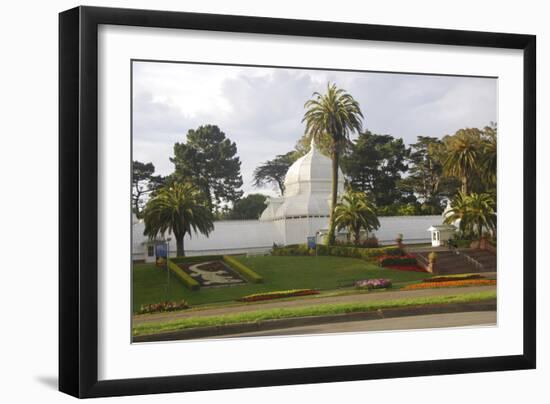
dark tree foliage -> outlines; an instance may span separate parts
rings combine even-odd
[[[148,197],[150,194],[164,184],[164,180],[162,176],[156,175],[158,176],[153,175],[155,171],[155,167],[151,162],[147,163],[143,163],[139,161],[133,161],[132,170],[132,208],[137,217],[141,219],[143,210]]]
[[[258,187],[269,184],[275,185],[279,190],[281,195],[283,195],[285,190],[284,187],[284,182],[285,176],[290,166],[296,161],[298,154],[294,150],[283,155],[277,155],[274,159],[267,161],[259,166],[254,171],[254,175],[253,184]]]
[[[398,188],[405,194],[416,195],[419,205],[420,213],[425,214],[440,214],[444,206],[444,200],[451,197],[457,192],[459,184],[455,178],[444,177],[443,163],[445,156],[445,147],[444,142],[439,139],[434,137],[418,136],[416,143],[410,145],[411,151],[408,159],[409,165],[408,176],[398,183]]]
[[[389,135],[379,135],[367,131],[360,134],[356,141],[350,146],[350,152],[342,158],[342,169],[347,176],[353,189],[369,194],[374,200],[377,206],[380,207],[397,203],[407,200],[396,186],[402,175],[407,169],[406,160],[409,154],[409,149],[405,147],[402,139],[397,139]]]
[[[229,212],[225,214],[222,218],[228,220],[257,220],[265,209],[267,205],[266,201],[267,197],[261,194],[250,194],[243,198],[242,198],[235,202],[233,208]]]
[[[234,202],[242,196],[243,192],[239,189],[243,183],[240,169],[241,163],[237,153],[236,144],[226,137],[225,133],[214,125],[204,125],[196,129],[188,131],[186,143],[175,143],[174,148],[174,157],[169,160],[176,165],[172,180],[179,182],[190,182],[200,188],[208,198],[207,202],[213,210],[217,210],[223,202]]]

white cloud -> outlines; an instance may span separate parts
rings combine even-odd
[[[258,164],[290,150],[303,133],[303,105],[314,91],[324,92],[329,81],[345,89],[359,101],[365,116],[365,127],[376,133],[384,133],[403,138],[406,143],[413,143],[418,135],[443,136],[463,127],[481,127],[497,119],[497,83],[495,79],[379,73],[346,72],[169,63],[138,62],[134,64],[134,97],[133,114],[134,158],[143,161],[152,161],[160,174],[169,174],[173,169],[169,161],[175,141],[183,142],[188,130],[204,124],[217,124],[236,145],[242,162],[243,186],[244,192],[258,192],[252,186],[252,172]]]

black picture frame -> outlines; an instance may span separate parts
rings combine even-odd
[[[78,7],[59,14],[59,296],[59,390],[80,398],[299,384],[510,370],[536,368],[536,164],[535,160],[536,132],[536,37],[532,35],[480,32],[269,18],[142,10],[87,7]],[[516,49],[523,50],[524,67],[523,112],[524,227],[523,232],[523,354],[510,356],[305,368],[98,381],[98,157],[98,28],[99,24],[201,30],[398,42]]]

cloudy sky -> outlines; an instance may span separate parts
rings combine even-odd
[[[359,72],[322,71],[294,69],[202,65],[177,63],[133,62],[133,159],[153,163],[158,174],[166,175],[174,171],[169,159],[173,154],[174,142],[185,142],[187,131],[204,124],[216,124],[236,144],[240,158],[245,192],[270,191],[255,189],[252,185],[252,172],[257,165],[276,156],[290,151],[304,132],[304,126],[301,122],[304,112],[303,105],[315,91],[324,92],[328,82],[333,82],[350,93],[359,102],[365,117],[364,126],[373,132],[402,137],[407,144],[414,143],[418,135],[442,137],[464,127],[482,127],[497,120],[497,79]]]

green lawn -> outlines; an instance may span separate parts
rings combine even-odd
[[[133,311],[137,311],[142,304],[155,303],[166,300],[174,301],[184,299],[192,306],[225,302],[233,302],[238,298],[249,294],[281,290],[309,288],[326,291],[344,287],[350,287],[356,280],[372,278],[389,278],[395,284],[420,280],[430,276],[424,273],[401,271],[381,268],[374,264],[358,259],[326,256],[315,257],[257,256],[251,257],[240,256],[236,257],[264,278],[264,283],[212,288],[202,288],[198,291],[187,290],[172,274],[167,295],[166,291],[167,277],[165,271],[156,267],[152,264],[135,264],[133,271]]]
[[[219,316],[195,317],[155,323],[144,323],[133,327],[133,335],[137,336],[197,327],[256,322],[265,320],[339,314],[370,311],[389,308],[406,307],[421,305],[452,304],[492,300],[496,299],[496,291],[488,291],[490,292],[472,293],[457,295],[402,299],[387,301],[335,304],[326,304],[302,307],[271,309]]]

